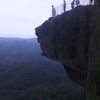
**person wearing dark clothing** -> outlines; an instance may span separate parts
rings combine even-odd
[[[74,0],[71,4],[71,8],[74,9],[74,3],[75,5]]]
[[[76,0],[76,7],[79,6],[80,2],[79,0]]]
[[[66,4],[65,0],[63,0],[63,10],[65,13],[66,9]]]
[[[54,5],[52,5],[52,17],[55,17],[56,15],[56,11]]]
[[[93,0],[90,0],[89,3],[91,6],[93,4]]]

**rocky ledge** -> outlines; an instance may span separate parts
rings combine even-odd
[[[89,57],[89,41],[93,26],[92,23],[92,18],[93,6],[80,6],[72,10],[66,12],[53,18],[50,18],[41,25],[34,30],[36,30],[36,34],[38,38],[38,41],[42,50],[42,55],[43,55],[51,59],[56,60],[62,63],[64,66],[70,78],[75,82],[82,86],[86,86],[85,85],[87,74],[88,63]]]

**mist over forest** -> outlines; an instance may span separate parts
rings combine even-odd
[[[71,100],[84,100],[84,89],[71,81],[68,77],[66,73],[62,64],[55,61],[49,59],[41,55],[41,50],[36,38],[30,39],[26,39],[8,38],[0,38],[0,100],[66,100],[64,99]]]

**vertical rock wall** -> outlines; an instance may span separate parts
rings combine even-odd
[[[92,32],[90,39],[89,55],[89,67],[88,72],[87,83],[86,92],[86,96],[87,100],[100,100],[100,7],[97,6],[96,5],[94,10],[92,23],[94,24],[94,30]]]
[[[46,21],[40,26],[36,28],[36,35],[38,36],[38,40],[40,44],[41,50],[42,48],[42,53],[43,55],[48,57],[54,60],[56,60],[62,63],[63,63],[64,66],[67,72],[69,72],[69,75],[72,80],[77,83],[83,86],[85,86],[87,73],[88,64],[89,56],[89,43],[91,32],[91,19],[93,8],[93,6],[78,6],[78,7],[70,11],[68,11],[64,13],[63,14],[50,19]]]
[[[42,54],[54,60],[57,60],[61,62],[64,66],[69,75],[69,76],[72,80],[80,85],[85,86],[86,84],[86,96],[87,100],[100,100],[100,9],[99,7],[87,6],[80,6],[71,11],[65,12],[65,13],[54,18],[51,18],[45,22],[40,26],[36,28],[36,35],[38,36],[38,40],[40,44],[42,50]],[[100,3],[100,1],[97,0],[98,6]],[[87,83],[86,81],[87,78]]]

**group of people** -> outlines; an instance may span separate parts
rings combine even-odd
[[[76,7],[80,5],[80,1],[78,0],[73,0],[71,3],[71,8],[74,9],[75,7],[76,5]],[[55,17],[56,15],[56,10],[53,4],[52,7],[52,17]],[[67,1],[63,0],[63,12],[67,11],[66,10],[66,2]],[[93,4],[93,0],[90,0],[89,3],[91,6]]]
[[[76,7],[79,6],[80,2],[79,0],[73,0],[71,3],[71,8],[74,9],[75,7],[76,4]]]
[[[80,2],[79,0],[73,0],[71,4],[71,8],[74,9],[75,7],[76,4],[76,7],[79,6]],[[90,0],[89,3],[91,5],[93,5],[93,0]]]

